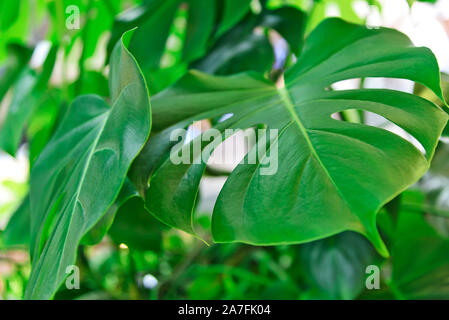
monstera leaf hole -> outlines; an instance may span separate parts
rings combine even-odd
[[[447,121],[447,114],[431,101],[398,90],[355,87],[343,90],[334,89],[339,82],[370,78],[405,79],[424,84],[442,99],[437,61],[429,49],[415,47],[407,36],[395,30],[383,28],[369,28],[349,23],[337,18],[330,18],[321,23],[307,38],[295,63],[274,83],[255,72],[237,73],[230,76],[212,75],[193,69],[173,85],[152,97],[153,129],[155,133],[133,166],[131,173],[134,183],[145,197],[145,206],[154,216],[170,226],[195,234],[192,224],[201,179],[206,169],[206,163],[176,165],[169,160],[170,144],[168,137],[173,129],[187,127],[197,120],[211,119],[212,127],[223,134],[226,129],[247,129],[263,124],[268,128],[278,130],[279,135],[273,143],[279,150],[279,167],[277,173],[271,176],[261,174],[259,165],[238,165],[228,177],[218,197],[213,211],[211,229],[214,241],[220,243],[239,242],[256,245],[297,244],[324,238],[346,231],[355,231],[365,235],[382,255],[388,256],[388,251],[377,229],[376,214],[383,206],[421,178],[428,168],[440,135]],[[331,117],[337,113],[358,113],[361,109],[367,115],[373,114],[381,116],[414,137],[418,142],[402,138],[398,134],[361,121],[337,121]],[[232,113],[232,117],[220,122],[213,121]],[[211,143],[202,142],[201,149],[210,148]]]
[[[376,113],[359,109],[345,109],[347,110],[336,112],[330,116],[331,118],[338,121],[347,121],[357,123],[359,123],[362,118],[364,125],[380,128],[384,130],[388,131],[396,135],[412,144],[416,149],[420,151],[423,156],[426,156],[426,151],[422,144],[410,133],[400,127],[400,126],[389,120],[383,116]],[[341,114],[344,112],[346,114]]]
[[[357,89],[363,88],[370,89],[382,89],[387,88],[399,91],[411,93],[413,92],[413,89],[417,83],[411,80],[391,77],[392,78],[378,77],[368,77],[364,78],[353,78],[335,82],[330,86],[332,91],[339,91]]]

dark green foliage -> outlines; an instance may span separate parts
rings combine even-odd
[[[27,149],[31,175],[14,208],[6,210],[10,218],[0,235],[1,253],[11,260],[13,272],[0,278],[0,297],[35,299],[366,299],[386,298],[407,299],[449,298],[449,256],[448,147],[440,138],[447,130],[447,75],[440,76],[437,60],[429,49],[414,46],[408,37],[394,29],[366,27],[353,8],[353,1],[333,0],[315,1],[308,7],[301,1],[201,0],[54,0],[25,2],[3,1],[0,5],[0,125],[0,149],[15,157]],[[241,163],[230,171],[217,169],[207,163],[211,152],[219,146],[228,129],[277,129],[277,135],[250,145],[244,161],[259,152],[256,163]],[[208,127],[177,151],[190,151],[199,140],[200,163],[176,164],[169,158],[176,142],[169,140],[175,129],[191,129],[200,122]],[[416,83],[414,94],[387,89],[364,89],[362,79],[374,77],[407,79]],[[415,139],[409,139],[364,121],[369,112],[393,123]],[[80,268],[81,290],[73,291],[64,286],[68,267],[74,264]],[[381,269],[379,290],[369,290],[366,284],[369,266]],[[361,87],[350,90],[333,90],[336,82],[360,78]],[[273,156],[277,149],[276,171],[262,175],[263,160]],[[327,4],[336,3],[343,18],[324,18]],[[70,9],[80,9],[80,28],[69,28]],[[213,178],[220,182],[217,199],[206,196],[200,191],[211,191]],[[14,253],[30,250],[29,260],[15,258]],[[381,9],[379,2],[370,0],[368,6]]]

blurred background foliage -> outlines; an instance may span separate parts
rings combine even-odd
[[[136,0],[8,0],[0,2],[0,115],[0,226],[0,299],[21,299],[23,295],[30,269],[27,245],[29,241],[28,172],[76,95],[92,93],[108,97],[108,62],[112,47],[125,30],[138,27],[129,47],[143,69],[153,95],[173,83],[192,68],[213,74],[227,75],[248,70],[258,71],[275,80],[294,60],[307,34],[326,16],[338,15],[349,21],[364,24],[373,16],[383,17],[386,0]],[[446,138],[442,138],[430,171],[420,182],[387,204],[379,214],[378,223],[394,258],[382,259],[363,236],[349,232],[303,245],[257,247],[238,244],[219,244],[210,246],[180,231],[163,226],[144,210],[140,198],[135,197],[122,206],[115,217],[108,215],[84,240],[79,249],[77,265],[81,267],[81,290],[60,289],[55,299],[386,299],[416,299],[449,298],[449,149]],[[196,218],[204,233],[209,229],[211,206],[228,171],[210,168],[202,185]],[[366,290],[367,265],[377,265],[382,269],[380,290]],[[417,5],[432,8],[442,4],[419,4],[412,1],[393,0],[406,4],[409,16]],[[432,94],[417,84],[412,90],[423,97],[432,98]],[[79,8],[80,28],[69,29],[68,23],[76,26],[76,20],[69,21]],[[449,77],[443,73],[442,82],[445,93],[449,93]],[[442,29],[448,31],[448,16],[440,19]]]

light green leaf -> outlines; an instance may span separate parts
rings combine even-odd
[[[52,297],[66,276],[66,267],[74,263],[78,244],[81,239],[101,218],[116,199],[125,180],[128,168],[145,143],[149,134],[151,123],[149,99],[145,81],[135,60],[126,47],[133,32],[127,32],[115,47],[111,61],[110,87],[112,107],[99,97],[91,95],[79,97],[74,101],[61,124],[50,141],[37,160],[30,177],[31,238],[32,269],[25,296],[28,299],[47,299]]]
[[[20,1],[2,1],[0,4],[0,31],[3,31],[8,29],[16,20],[18,18],[20,6]]]

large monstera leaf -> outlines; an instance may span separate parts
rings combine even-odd
[[[213,128],[223,132],[228,128],[248,128],[263,124],[269,129],[277,129],[279,134],[269,142],[270,146],[278,148],[278,171],[272,175],[263,175],[259,169],[265,164],[239,164],[227,180],[217,200],[212,217],[212,235],[216,242],[240,242],[263,245],[307,242],[349,230],[364,234],[384,257],[389,254],[376,228],[376,212],[387,202],[419,179],[428,168],[438,139],[447,121],[447,115],[439,107],[424,99],[407,93],[382,89],[367,89],[340,91],[327,90],[336,81],[366,77],[386,77],[407,79],[424,84],[442,99],[437,62],[429,49],[414,47],[408,38],[398,31],[383,28],[371,29],[333,18],[324,21],[311,33],[297,62],[285,75],[285,86],[278,89],[273,83],[254,74],[240,74],[229,77],[216,77],[192,71],[172,87],[155,96],[152,101],[154,128],[160,132],[151,139],[133,165],[130,176],[141,193],[145,193],[147,209],[156,217],[167,224],[193,234],[192,214],[205,164],[174,164],[168,155],[171,147],[169,136],[173,129],[185,127],[197,120],[227,116]],[[387,119],[411,134],[422,146],[425,152],[421,152],[410,142],[387,130],[367,125],[336,120],[331,115],[349,109],[361,110],[375,113]],[[202,142],[203,154],[219,143],[209,135],[210,143]],[[207,140],[199,136],[182,148],[189,148],[197,140]],[[254,147],[246,157],[258,151]]]
[[[111,107],[98,96],[91,95],[79,97],[74,101],[64,119],[52,138],[39,157],[31,173],[30,184],[32,270],[25,297],[35,299],[43,299],[52,297],[66,275],[66,267],[74,263],[78,244],[83,236],[100,220],[117,197],[126,177],[130,164],[144,145],[150,132],[151,119],[149,99],[145,81],[135,60],[126,47],[132,32],[125,34],[112,53],[110,81]]]

